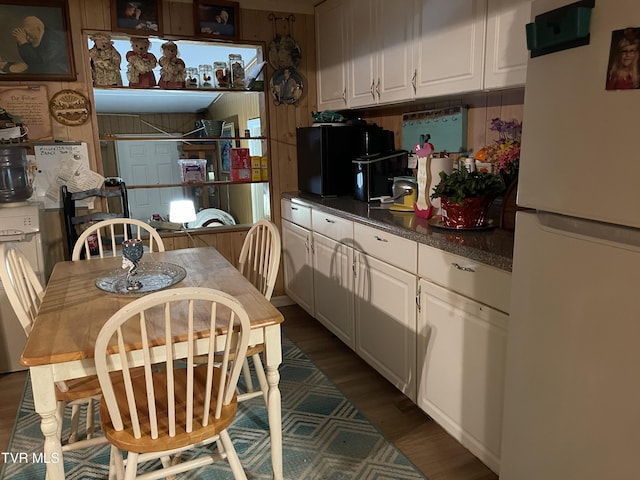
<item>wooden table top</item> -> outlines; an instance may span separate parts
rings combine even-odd
[[[45,291],[44,299],[21,358],[21,363],[26,366],[34,366],[93,358],[95,341],[101,328],[108,319],[121,308],[137,298],[110,294],[97,288],[94,282],[102,275],[121,267],[122,257],[110,257],[102,259],[58,262],[55,266]],[[248,312],[253,327],[263,327],[283,322],[283,316],[247,279],[214,248],[204,247],[149,253],[144,256],[142,262],[167,262],[182,266],[187,272],[185,278],[170,288],[189,287],[206,287],[220,290],[236,297]]]

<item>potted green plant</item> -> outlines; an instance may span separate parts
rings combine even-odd
[[[499,176],[488,172],[480,171],[469,171],[463,167],[448,174],[440,171],[440,181],[435,187],[431,195],[432,199],[440,198],[441,202],[442,222],[445,227],[456,228],[475,228],[485,226],[488,209],[495,198],[504,192],[504,184]]]

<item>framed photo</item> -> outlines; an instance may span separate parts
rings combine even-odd
[[[72,81],[76,79],[76,73],[71,39],[67,0],[0,0],[0,81],[16,80],[21,81],[35,80],[40,81]]]
[[[220,0],[194,0],[194,27],[196,35],[226,39],[234,39],[239,37],[239,3]]]
[[[125,32],[130,34],[143,36],[149,34],[162,35],[162,4],[161,0],[136,0],[132,1],[116,0],[111,0],[111,11],[112,29],[115,31]]]

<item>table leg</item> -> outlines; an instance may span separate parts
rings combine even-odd
[[[45,437],[44,446],[44,460],[46,462],[47,480],[62,480],[65,478],[63,457],[61,443],[58,433],[57,403],[56,399],[55,388],[51,366],[46,366],[31,367],[30,372],[35,410],[41,416],[41,430]]]
[[[280,377],[278,369],[282,361],[282,351],[280,325],[277,325],[265,328],[265,366],[266,376],[269,387],[267,398],[267,409],[269,422],[271,445],[271,455],[273,474],[273,480],[283,480],[283,456],[282,433],[281,406],[281,395],[278,385]]]

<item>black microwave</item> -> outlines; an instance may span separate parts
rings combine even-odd
[[[353,195],[355,170],[353,160],[362,156],[375,155],[393,148],[393,134],[376,125],[356,125],[340,124],[297,128],[297,149],[298,187],[300,192],[316,194],[325,197]]]

